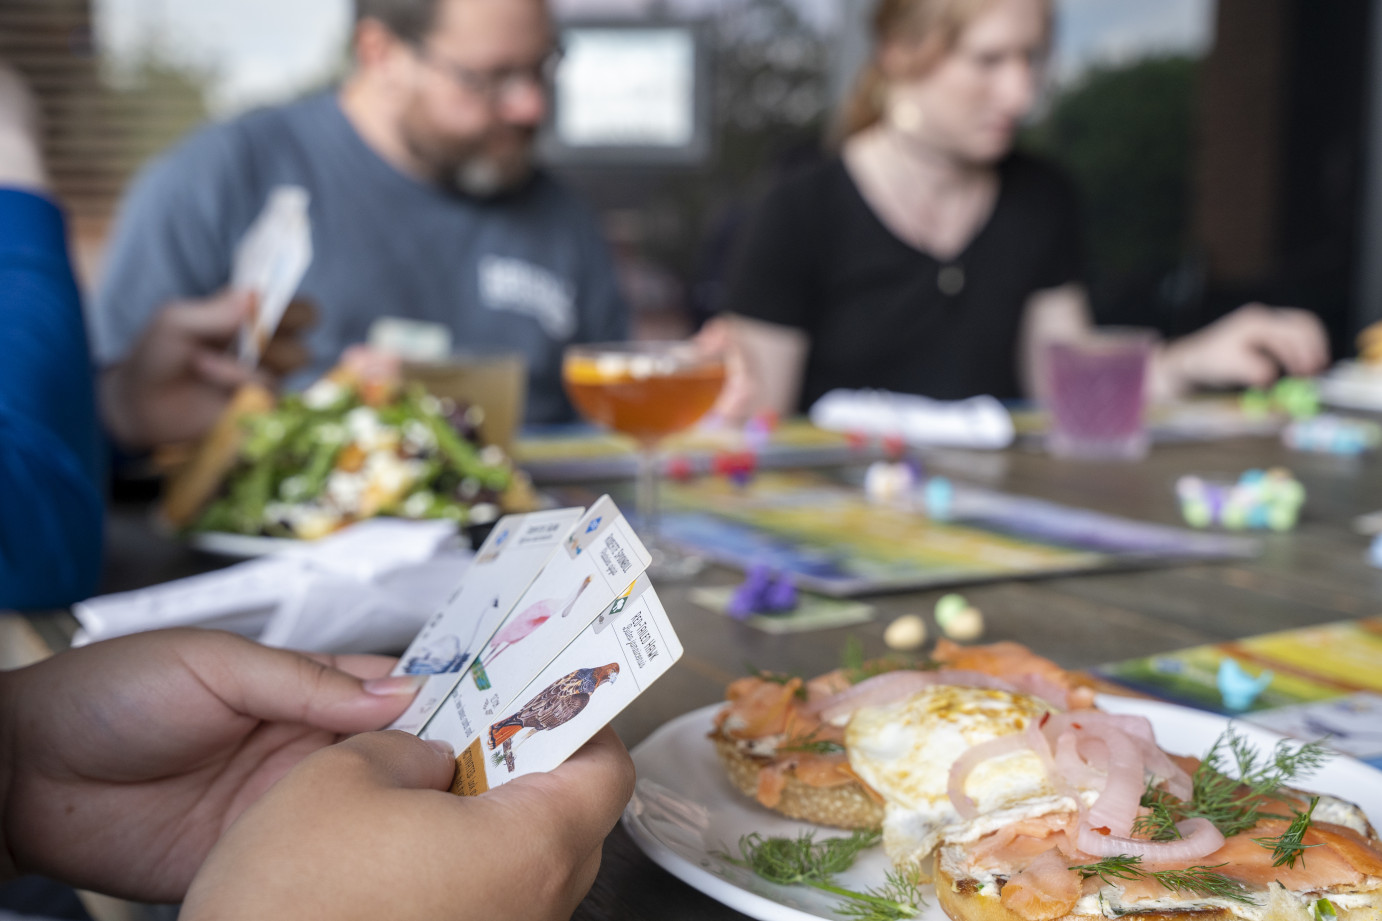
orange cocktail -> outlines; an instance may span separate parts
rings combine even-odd
[[[570,400],[585,418],[637,439],[641,447],[636,486],[637,517],[640,534],[652,557],[649,573],[663,579],[686,577],[699,569],[702,561],[663,544],[659,538],[657,486],[661,460],[656,449],[663,437],[690,427],[713,407],[726,379],[725,358],[690,342],[627,342],[569,346],[564,354],[563,379]]]
[[[691,426],[713,406],[725,381],[725,367],[721,360],[693,355],[685,359],[653,355],[573,355],[564,364],[564,381],[571,400],[584,417],[645,442],[652,442]]]

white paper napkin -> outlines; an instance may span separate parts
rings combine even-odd
[[[810,420],[819,428],[882,437],[899,437],[909,444],[972,448],[1000,449],[1012,444],[1015,433],[1011,416],[998,400],[990,396],[978,396],[958,401],[941,401],[919,396],[880,390],[833,390],[821,397],[810,409]]]
[[[359,523],[332,536],[225,569],[135,591],[97,597],[76,605],[73,610],[82,627],[73,642],[77,645],[148,630],[179,626],[199,626],[230,630],[274,646],[332,653],[401,651],[462,580],[473,553],[463,548],[452,523],[440,521],[417,522],[381,518]]]

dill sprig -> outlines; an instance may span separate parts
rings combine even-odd
[[[815,841],[815,832],[802,832],[796,838],[780,837],[766,838],[755,832],[739,839],[740,858],[721,852],[720,856],[729,862],[747,868],[768,881],[784,885],[827,883],[837,874],[852,866],[859,853],[877,844],[882,839],[879,832],[859,829],[847,837],[834,837]]]
[[[898,656],[886,656],[869,660],[865,660],[863,645],[857,636],[850,635],[841,653],[841,670],[850,684],[856,684],[873,677],[890,672],[906,669],[923,670],[931,670],[937,668],[937,664],[928,659],[913,661]]]
[[[781,673],[765,671],[758,668],[751,663],[745,661],[744,666],[749,675],[762,681],[784,685],[801,676],[793,673]],[[807,692],[803,681],[794,692],[794,696],[801,700],[807,700]]]
[[[924,906],[916,877],[900,871],[889,872],[885,886],[860,892],[841,887],[834,882],[834,876],[852,866],[859,853],[877,844],[882,838],[878,831],[859,830],[847,837],[836,837],[815,841],[814,832],[803,832],[795,838],[781,837],[766,838],[755,832],[739,839],[739,858],[723,852],[718,855],[728,862],[751,870],[763,879],[783,885],[807,885],[847,899],[838,909],[841,914],[864,921],[899,921],[917,916]]]
[[[1080,873],[1082,880],[1097,877],[1106,884],[1116,885],[1115,880],[1153,879],[1169,890],[1188,892],[1199,896],[1248,903],[1253,901],[1244,885],[1214,870],[1227,864],[1196,866],[1184,869],[1153,871],[1141,867],[1141,858],[1136,856],[1119,855],[1091,864],[1072,866],[1068,868]]]
[[[1193,793],[1190,801],[1181,801],[1163,791],[1150,787],[1144,792],[1141,802],[1150,812],[1135,821],[1134,832],[1154,840],[1164,841],[1181,837],[1175,826],[1180,821],[1196,817],[1209,819],[1227,838],[1255,827],[1262,818],[1288,818],[1263,810],[1283,785],[1297,782],[1315,772],[1331,755],[1321,742],[1304,743],[1294,748],[1285,740],[1278,742],[1268,758],[1261,755],[1230,726],[1216,741],[1192,776]]]
[[[1297,812],[1289,827],[1280,836],[1253,838],[1256,843],[1272,849],[1274,858],[1273,867],[1286,866],[1293,869],[1299,858],[1304,866],[1304,850],[1309,847],[1319,846],[1314,844],[1309,845],[1303,844],[1303,836],[1310,826],[1313,812],[1319,800],[1319,796],[1312,796],[1305,812]]]
[[[916,871],[894,869],[887,872],[883,886],[860,893],[855,893],[847,897],[848,901],[836,907],[839,914],[862,921],[903,921],[917,917],[926,904]]]
[[[846,750],[842,744],[834,741],[816,738],[818,730],[813,730],[811,733],[786,740],[785,744],[779,745],[776,751],[801,752],[825,755],[842,753]]]
[[[1156,789],[1150,781],[1140,800],[1140,805],[1149,811],[1137,817],[1133,825],[1133,834],[1156,841],[1168,841],[1183,838],[1175,823],[1181,820],[1177,815],[1177,808],[1181,803],[1164,791]]]

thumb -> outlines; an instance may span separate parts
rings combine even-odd
[[[301,724],[337,733],[353,733],[380,729],[402,714],[426,680],[426,676],[397,676],[363,680],[303,654],[264,646],[233,634],[208,634],[208,641],[183,653],[204,685],[234,711],[261,720]]]
[[[175,302],[165,308],[163,319],[168,328],[197,340],[220,343],[227,342],[235,334],[251,313],[253,297],[250,292],[225,290],[209,298]]]
[[[389,788],[448,790],[452,782],[456,764],[454,751],[449,744],[439,741],[425,741],[409,733],[398,731],[380,731],[357,735],[321,751],[316,757],[333,762],[324,769],[345,779]]]

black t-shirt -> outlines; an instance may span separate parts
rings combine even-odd
[[[732,265],[725,306],[733,314],[805,330],[811,341],[800,402],[803,410],[833,388],[878,388],[951,400],[986,393],[1003,399],[1020,396],[1016,351],[1023,309],[1030,294],[1081,279],[1083,265],[1077,201],[1072,185],[1050,165],[1021,154],[1012,154],[999,164],[1000,188],[992,213],[966,248],[952,260],[942,262],[896,237],[869,207],[838,157],[794,175],[770,192],[746,230]]]

